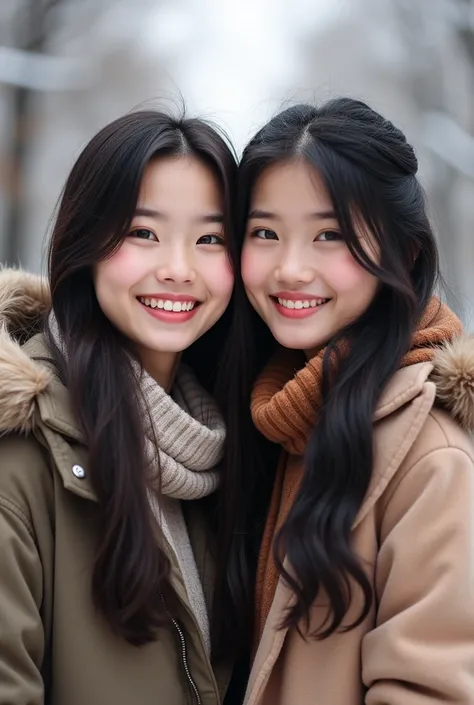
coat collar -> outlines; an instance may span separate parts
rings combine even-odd
[[[26,342],[22,349],[27,358],[49,370],[50,375],[47,387],[36,398],[31,431],[43,444],[45,441],[53,457],[55,466],[66,489],[86,499],[97,501],[96,494],[89,479],[87,466],[88,460],[84,437],[72,411],[68,391],[56,376],[53,361],[48,347],[41,333]]]
[[[77,443],[84,443],[84,437],[71,408],[69,393],[57,376],[50,350],[42,334],[38,334],[26,342],[21,351],[33,362],[41,366],[45,366],[50,372],[47,386],[36,397],[35,403],[38,416],[33,422],[39,418],[44,425]]]
[[[380,398],[374,417],[374,421],[376,422],[390,415],[417,397],[422,391],[425,384],[433,370],[433,363],[424,362],[402,368],[396,372],[387,385]]]

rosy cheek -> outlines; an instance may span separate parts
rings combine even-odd
[[[264,268],[263,267],[259,257],[250,247],[244,247],[242,254],[241,264],[242,276],[245,286],[250,289],[258,285],[263,279]]]
[[[220,277],[220,281],[221,289],[226,295],[230,295],[232,292],[234,284],[234,277],[233,270],[228,263],[223,270]]]
[[[129,284],[132,285],[142,273],[143,267],[143,257],[139,256],[138,248],[133,248],[125,241],[113,255],[100,263],[97,268],[97,273],[107,278],[111,283],[116,282],[122,286]]]
[[[331,284],[337,291],[350,291],[362,283],[367,278],[368,274],[354,259],[349,252],[344,252],[339,256],[337,260],[332,263],[331,268],[326,270],[326,278],[331,280]]]
[[[234,275],[232,267],[232,266],[226,254],[218,262],[216,260],[212,268],[208,266],[206,273],[207,280],[212,282],[212,287],[216,293],[221,296],[229,296],[231,295],[234,283]]]

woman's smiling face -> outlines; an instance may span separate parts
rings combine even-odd
[[[95,285],[98,302],[108,319],[126,336],[136,344],[144,366],[149,370],[172,367],[177,356],[213,326],[223,314],[230,300],[233,287],[233,276],[225,244],[222,190],[213,172],[197,158],[187,156],[157,159],[150,162],[144,173],[135,215],[128,235],[112,256],[98,263],[95,270]]]
[[[250,302],[269,327],[276,340],[285,347],[304,350],[310,356],[327,343],[342,328],[359,317],[369,306],[377,291],[378,280],[355,260],[342,237],[330,197],[320,176],[302,160],[275,163],[263,171],[256,183],[252,193],[242,259],[242,275]],[[362,245],[374,256],[370,242],[362,235]]]

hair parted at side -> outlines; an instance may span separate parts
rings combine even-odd
[[[305,469],[298,497],[276,539],[273,554],[281,574],[295,594],[295,602],[284,622],[310,637],[325,638],[337,630],[353,628],[363,620],[371,608],[373,597],[365,570],[351,548],[351,527],[369,485],[373,462],[373,414],[380,394],[410,346],[413,329],[430,299],[438,279],[438,251],[426,211],[424,194],[417,177],[417,157],[401,131],[362,101],[338,97],[319,107],[303,104],[287,108],[267,123],[253,138],[243,152],[238,175],[238,234],[242,248],[253,189],[266,167],[300,158],[317,171],[330,195],[343,237],[353,257],[380,281],[378,293],[366,312],[329,342],[323,363],[323,406],[305,453]],[[226,470],[221,493],[229,504],[234,494],[234,508],[222,533],[233,537],[228,546],[228,567],[223,590],[231,606],[226,630],[238,649],[246,622],[251,623],[253,556],[245,547],[245,538],[252,533],[252,518],[244,507],[251,506],[256,468],[250,461]],[[260,346],[252,358],[243,355],[237,339],[242,330],[236,326],[230,336],[228,365],[235,371],[228,390],[228,398],[250,397],[250,388],[260,368],[268,359],[272,347],[264,322],[248,313],[247,344]],[[329,597],[329,611],[318,628],[309,634],[311,607],[321,590]],[[369,228],[380,254],[380,263],[374,263],[361,245],[355,228],[362,222]],[[338,362],[338,374],[329,376],[329,360],[343,338],[350,343],[351,355]],[[355,591],[360,594],[362,607],[356,621],[349,625],[345,619]],[[243,420],[231,416],[229,433],[239,435],[244,429],[233,428]],[[291,573],[282,565],[284,555],[290,560]],[[249,386],[244,391],[236,389],[243,379]],[[246,451],[257,458],[256,445]],[[245,527],[238,519],[239,515],[247,517]],[[236,485],[245,488],[245,494],[236,491]]]
[[[147,495],[148,479],[140,414],[140,400],[131,362],[134,352],[130,343],[104,315],[96,298],[93,279],[93,266],[117,250],[128,231],[134,214],[143,173],[150,160],[165,157],[191,156],[200,160],[212,170],[222,190],[224,206],[224,224],[230,259],[234,268],[238,267],[237,247],[234,242],[232,205],[237,162],[227,140],[213,127],[202,120],[171,116],[162,112],[147,110],[128,114],[107,125],[87,144],[74,165],[63,191],[49,247],[49,275],[52,303],[65,351],[63,356],[46,324],[46,334],[88,445],[88,473],[99,502],[99,536],[92,580],[93,600],[113,630],[133,644],[142,645],[156,638],[156,630],[165,615],[160,592],[167,594],[169,561],[160,547],[156,524],[150,509]],[[218,356],[227,333],[229,315],[225,316],[185,354],[185,359],[193,368],[201,382],[210,388],[218,362]]]

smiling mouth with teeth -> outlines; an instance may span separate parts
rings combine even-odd
[[[195,300],[189,301],[175,301],[167,299],[142,297],[138,297],[138,300],[145,306],[152,309],[156,309],[176,313],[187,312],[191,311],[201,303]]]
[[[288,300],[278,297],[270,297],[279,303],[279,305],[289,309],[294,309],[298,310],[310,308],[315,308],[329,301],[329,299],[323,298],[316,298],[305,300]]]
[[[288,319],[301,319],[313,315],[322,310],[323,306],[328,303],[332,299],[317,297],[309,297],[306,299],[285,298],[281,296],[274,296],[270,295],[270,299],[274,305],[278,313],[282,316]]]

